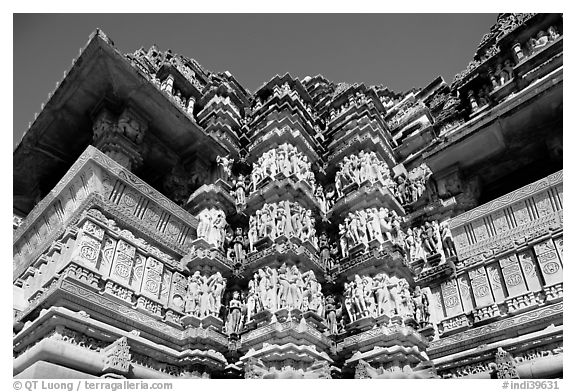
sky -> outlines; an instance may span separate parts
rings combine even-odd
[[[193,58],[210,71],[230,71],[243,86],[253,91],[277,74],[282,75],[287,72],[300,78],[321,74],[335,82],[382,84],[395,91],[405,91],[413,87],[424,87],[436,77],[441,75],[449,84],[458,72],[465,69],[482,37],[496,21],[497,14],[155,14],[13,14],[14,114],[13,147],[18,142],[37,112],[71,65],[92,32],[99,26],[114,42],[116,48],[125,53],[156,44],[160,50],[169,50]]]

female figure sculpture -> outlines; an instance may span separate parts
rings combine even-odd
[[[240,300],[240,294],[238,291],[234,291],[233,296],[228,306],[228,315],[225,327],[227,335],[234,334],[239,333],[242,325],[242,303]]]

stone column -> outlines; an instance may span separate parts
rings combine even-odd
[[[93,126],[93,145],[107,155],[129,170],[133,170],[142,163],[142,143],[144,135],[148,128],[147,121],[137,114],[133,109],[127,108],[117,117],[112,112],[105,108],[102,108],[95,118]]]

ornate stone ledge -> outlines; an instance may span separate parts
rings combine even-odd
[[[529,310],[536,308],[538,306],[538,302],[536,297],[533,292],[529,292],[524,294],[519,295],[512,298],[508,298],[505,302],[508,310],[508,313],[513,315]]]
[[[537,328],[538,325],[548,325],[555,320],[562,320],[563,308],[563,303],[559,302],[517,315],[492,322],[486,325],[477,327],[432,341],[428,349],[428,355],[432,358],[436,358],[465,350],[469,348],[473,348],[483,343],[497,340],[502,338],[508,334],[521,329]]]

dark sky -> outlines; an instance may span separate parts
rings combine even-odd
[[[244,86],[253,91],[276,74],[290,73],[301,78],[321,74],[335,82],[362,82],[366,84],[383,84],[396,91],[404,91],[412,87],[423,87],[440,74],[450,84],[454,75],[464,69],[470,61],[481,38],[496,21],[496,14],[163,14],[48,14],[15,14],[14,20],[14,145],[19,141],[22,134],[63,75],[86,42],[91,32],[100,27],[114,42],[121,52],[132,52],[143,46],[147,48],[154,43],[162,50],[168,49],[195,59],[207,69],[213,71],[230,71]]]

